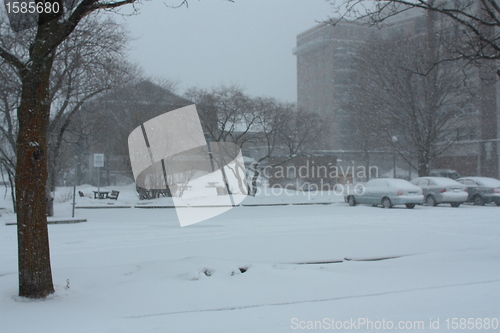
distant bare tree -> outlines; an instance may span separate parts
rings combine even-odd
[[[104,21],[93,18],[87,18],[78,26],[70,37],[62,43],[55,55],[50,84],[50,96],[51,110],[50,123],[48,129],[49,145],[47,195],[47,212],[48,216],[53,216],[53,202],[51,192],[55,190],[55,183],[58,166],[60,149],[64,134],[74,116],[86,101],[124,82],[129,81],[126,77],[129,67],[121,55],[127,43],[127,36],[122,27],[109,19]],[[0,130],[5,136],[5,143],[0,149],[2,157],[2,162],[9,174],[15,175],[16,155],[16,142],[18,130],[16,111],[20,101],[21,83],[18,76],[4,63],[0,68],[1,75],[0,80],[3,84],[1,94],[2,105],[0,109],[0,115],[3,121],[0,125]],[[24,43],[29,31],[18,32],[19,37],[18,43],[10,42],[10,49],[27,47]],[[16,183],[11,183],[13,189]],[[14,181],[14,176],[9,178]]]
[[[196,104],[203,128],[209,141],[222,142],[230,142],[242,148],[251,143],[259,146],[262,150],[262,156],[251,165],[252,171],[248,194],[255,195],[257,190],[257,183],[265,166],[263,162],[269,159],[269,157],[278,155],[283,157],[274,166],[284,163],[298,154],[308,151],[318,146],[324,133],[322,129],[323,123],[317,114],[309,113],[303,110],[298,110],[294,104],[280,102],[273,98],[256,97],[252,98],[246,95],[241,88],[234,86],[221,86],[209,90],[190,88],[184,96]],[[234,177],[238,178],[243,167],[236,164],[232,170]],[[243,184],[243,179],[239,179],[240,191]],[[227,156],[234,155],[233,152],[228,152]]]
[[[255,108],[259,113],[257,124],[259,140],[264,146],[264,152],[260,158],[251,165],[252,177],[249,194],[254,195],[257,193],[258,180],[265,168],[272,168],[285,163],[298,155],[308,153],[322,146],[326,124],[318,114],[298,109],[295,104],[278,102],[277,100],[270,98],[254,98]],[[273,164],[263,165],[263,162],[272,157],[281,157],[274,160]]]
[[[63,138],[62,150],[60,159],[61,169],[69,169],[73,170],[75,163],[73,156],[78,155],[77,171],[78,183],[84,179],[88,182],[92,181],[88,159],[89,153],[101,152],[105,154],[106,162],[102,171],[107,175],[101,179],[101,184],[109,185],[113,178],[112,171],[121,171],[123,176],[132,178],[133,174],[129,158],[128,137],[134,129],[149,120],[167,112],[192,104],[193,103],[173,93],[176,87],[176,82],[162,78],[148,78],[144,76],[140,68],[128,65],[124,76],[128,81],[113,88],[86,102],[81,106],[82,110],[76,114],[74,119],[68,127]],[[154,198],[167,191],[160,192],[154,189],[148,190],[138,188],[140,197]]]
[[[230,142],[236,146],[231,146],[227,145],[218,147],[226,150],[222,156],[228,157],[237,155],[237,152],[233,151],[236,147],[243,148],[247,143],[259,140],[258,135],[258,122],[260,114],[251,98],[245,94],[242,88],[234,85],[230,86],[222,85],[209,90],[205,89],[193,88],[188,89],[184,96],[196,104],[202,125],[204,131],[208,141],[215,142]],[[229,161],[219,161],[218,167],[229,169],[238,181],[239,191],[245,194],[247,185],[242,175],[245,166],[240,164],[238,160],[234,160],[234,166],[228,165]],[[228,193],[232,193],[232,190],[226,185]]]
[[[255,123],[258,118],[258,115],[252,103],[252,99],[244,93],[243,89],[237,86],[226,86],[223,85],[209,90],[196,88],[191,88],[186,91],[184,97],[196,104],[204,132],[208,135],[208,140],[218,142],[230,142],[242,147],[247,141],[252,140],[252,132],[255,128]]]
[[[122,26],[110,20],[100,21],[93,18],[84,20],[58,49],[54,63],[51,84],[51,121],[48,129],[49,137],[49,173],[47,189],[48,215],[53,215],[53,200],[50,192],[55,190],[60,150],[64,134],[75,114],[79,111],[85,102],[103,93],[130,81],[130,67],[123,56],[123,52],[128,42],[127,35]]]
[[[0,137],[0,164],[7,175],[11,190],[14,211],[16,212],[15,189],[16,148],[16,144],[18,129],[17,117],[15,112],[20,100],[20,83],[15,73],[8,66],[0,65],[0,131],[2,135]]]
[[[385,139],[389,145],[397,144],[400,150],[413,153],[417,159],[417,169],[420,176],[428,175],[431,160],[449,147],[454,138],[449,138],[448,144],[437,147],[435,143],[443,141],[445,136],[458,120],[462,105],[470,98],[469,91],[463,86],[465,77],[461,67],[451,63],[436,64],[440,47],[433,48],[429,46],[429,39],[424,36],[410,38],[399,37],[389,40],[373,39],[361,47],[354,63],[359,75],[351,104],[346,106],[352,113],[352,126],[360,132],[359,140],[361,145],[368,144],[371,135],[376,135]],[[392,141],[393,136],[399,137],[396,143]],[[415,52],[415,50],[431,50],[426,52]]]

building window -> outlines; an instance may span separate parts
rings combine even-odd
[[[459,141],[476,140],[477,138],[477,132],[475,128],[469,127],[464,127],[462,128],[458,128],[457,131],[457,140]]]

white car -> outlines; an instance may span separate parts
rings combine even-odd
[[[468,196],[467,187],[452,179],[443,177],[419,177],[411,180],[411,183],[422,188],[423,189],[424,199],[425,203],[429,206],[436,206],[441,203],[448,203],[453,207],[458,207],[467,200]]]
[[[422,204],[424,199],[423,193],[421,188],[416,186],[405,180],[390,178],[383,178],[379,179],[373,179],[367,182],[364,186],[360,187],[358,186],[355,191],[348,194],[346,199],[350,206],[354,206],[358,204],[370,204],[374,206],[378,206],[380,205],[385,208],[391,208],[395,205],[404,205],[410,209],[414,208],[416,204]]]

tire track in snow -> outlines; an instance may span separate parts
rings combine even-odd
[[[281,306],[290,305],[310,303],[326,302],[349,299],[383,296],[387,295],[412,292],[419,291],[432,290],[464,286],[485,284],[496,283],[500,282],[500,278],[495,280],[492,280],[473,282],[454,284],[429,287],[416,288],[412,289],[407,289],[360,295],[345,296],[321,299],[285,302],[258,304],[248,305],[229,307],[225,307],[209,309],[190,310],[170,312],[159,313],[129,316],[121,317],[128,319],[139,319],[143,318],[161,316],[182,314],[193,313],[214,312],[229,311],[242,310],[263,307]]]

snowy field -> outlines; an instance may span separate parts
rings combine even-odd
[[[17,243],[15,226],[6,226],[5,221],[14,219],[8,200],[0,200],[0,237],[0,333],[31,332],[43,333],[102,332],[281,332],[318,331],[359,332],[500,332],[500,328],[464,329],[459,320],[474,318],[474,323],[491,321],[494,327],[500,318],[500,207],[463,205],[457,209],[450,206],[382,209],[366,206],[350,207],[338,197],[332,198],[324,195],[311,197],[247,198],[244,203],[267,202],[334,202],[328,205],[301,205],[258,207],[238,207],[208,221],[183,228],[177,222],[174,209],[76,209],[76,218],[88,218],[86,223],[49,225],[52,265],[56,293],[45,300],[28,300],[17,297]],[[138,201],[132,187],[123,187],[118,201],[77,198],[77,205],[137,205]],[[65,190],[58,192],[56,211],[58,217],[71,217],[71,206]],[[164,199],[149,201],[153,205],[160,205]],[[87,194],[91,188],[80,188]]]

